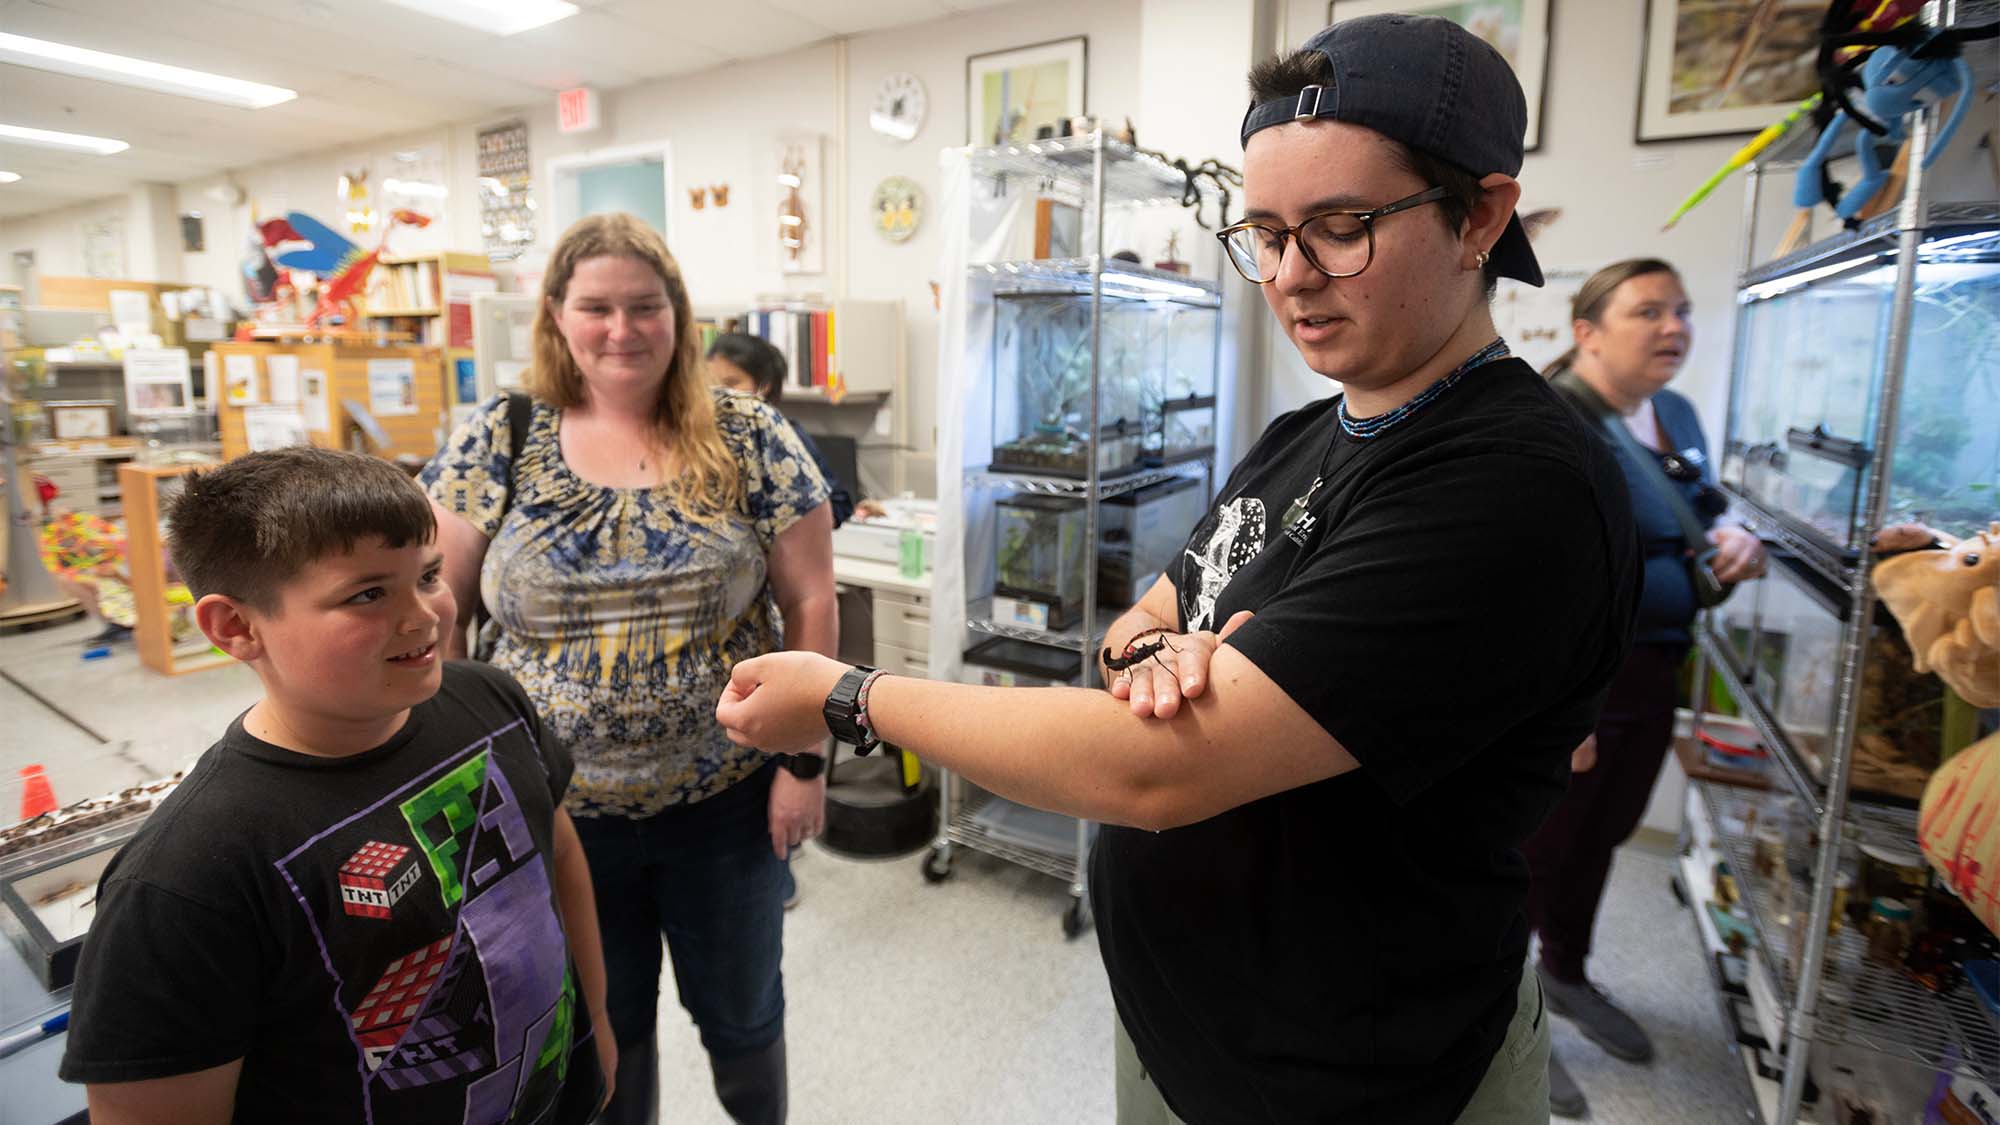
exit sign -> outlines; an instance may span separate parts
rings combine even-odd
[[[600,127],[602,121],[600,97],[595,89],[588,87],[578,87],[558,92],[558,114],[560,131],[564,133],[577,133],[593,131]]]

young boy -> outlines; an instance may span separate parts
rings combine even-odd
[[[586,1121],[601,1102],[615,1058],[590,876],[561,798],[572,771],[566,751],[544,735],[526,696],[511,678],[482,664],[441,662],[437,643],[456,618],[427,498],[399,469],[378,459],[301,447],[250,455],[189,479],[169,508],[171,554],[197,597],[196,621],[216,647],[257,670],[265,696],[235,721],[122,851],[101,880],[98,913],[79,965],[63,1078],[86,1084],[96,1125],[154,1122],[572,1123]]]

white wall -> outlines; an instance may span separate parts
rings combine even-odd
[[[1141,30],[1141,59],[1172,62],[1141,67],[1141,102],[1133,117],[1143,146],[1187,159],[1191,165],[1209,157],[1240,169],[1237,135],[1246,101],[1245,74],[1270,46],[1258,40],[1259,9],[1273,6],[1256,0],[1145,0]],[[1194,274],[1221,280],[1223,296],[1222,341],[1217,374],[1218,389],[1227,388],[1217,420],[1218,463],[1217,484],[1267,420],[1264,344],[1270,318],[1257,290],[1246,283],[1223,260],[1212,230],[1222,223],[1212,211],[1204,215],[1205,230],[1183,209],[1152,217],[1154,230],[1164,224],[1179,234],[1180,258],[1189,262]],[[1242,215],[1241,193],[1231,189],[1230,220]]]
[[[126,273],[131,278],[162,281],[180,281],[183,252],[175,188],[166,183],[139,183],[129,191],[126,223],[127,263]]]
[[[56,276],[78,276],[86,274],[84,263],[84,229],[86,225],[112,218],[125,226],[128,241],[130,236],[128,216],[131,201],[125,195],[81,203],[68,208],[0,222],[0,254],[9,257],[17,251],[34,253],[36,274]],[[123,259],[129,263],[133,255],[128,244],[123,249]],[[5,267],[11,271],[11,260]]]
[[[830,142],[836,120],[835,47],[822,45],[770,58],[605,94],[605,125],[593,134],[563,134],[558,130],[554,101],[493,117],[493,122],[525,118],[543,216],[537,240],[546,249],[560,234],[551,214],[549,161],[618,147],[665,144],[671,147],[669,222],[671,247],[682,267],[696,308],[743,306],[760,295],[832,291],[828,275],[783,275],[775,241],[777,138],[781,132],[827,136],[826,168],[837,166]],[[723,183],[732,188],[728,207],[693,210],[686,187]]]

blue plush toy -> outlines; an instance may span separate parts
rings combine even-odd
[[[1796,175],[1794,206],[1808,209],[1823,201],[1833,204],[1837,215],[1851,223],[1889,178],[1877,152],[1878,143],[1900,143],[1907,137],[1905,118],[1923,105],[1968,91],[1972,84],[1971,69],[1956,50],[1937,50],[1938,38],[1909,50],[1893,46],[1879,46],[1869,55],[1862,71],[1861,108],[1881,126],[1880,136],[1866,128],[1859,129],[1854,145],[1863,178],[1844,194],[1824,176],[1824,165],[1846,127],[1857,123],[1845,112],[1836,113]],[[1943,127],[1932,137],[1923,166],[1929,169],[1949,143],[1974,98],[1961,95]]]

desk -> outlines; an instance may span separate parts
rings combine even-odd
[[[842,598],[841,649],[843,659],[866,662],[894,673],[923,678],[929,674],[931,571],[916,580],[902,575],[897,565],[877,561],[834,555],[834,575],[837,587],[845,587]]]
[[[5,1091],[5,1103],[0,1105],[0,1121],[10,1125],[64,1125],[85,1120],[85,1087],[62,1082],[57,1073],[68,1035],[61,1032],[0,1060],[0,1091]],[[0,936],[0,1035],[21,1031],[69,1008],[73,989],[67,986],[54,992],[45,991],[30,964],[11,939]],[[80,832],[77,836],[28,849],[0,859],[0,874],[12,875],[59,856],[76,853],[96,843],[127,840],[144,822],[144,813]],[[121,748],[115,745],[100,748],[92,756],[109,763]]]
[[[864,587],[874,590],[885,590],[909,596],[929,597],[934,576],[928,569],[922,577],[913,579],[903,575],[897,565],[873,560],[860,559],[836,554],[833,560],[834,577],[837,584]]]

